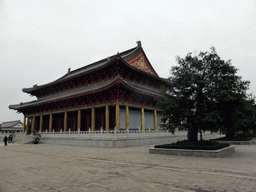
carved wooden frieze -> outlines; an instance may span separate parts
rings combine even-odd
[[[150,66],[150,65],[145,57],[143,53],[141,53],[139,54],[133,58],[127,61],[129,64],[139,69],[152,74],[155,75],[156,75],[155,73]]]

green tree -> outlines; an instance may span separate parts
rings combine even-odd
[[[235,128],[237,132],[243,132],[244,136],[252,134],[252,131],[255,132],[256,124],[256,112],[255,99],[253,98],[248,98],[243,101],[243,105],[240,106],[236,111],[236,118],[234,119],[236,127]]]
[[[178,66],[172,66],[169,86],[162,89],[163,98],[158,98],[158,105],[162,108],[164,117],[162,126],[168,128],[172,133],[178,127],[188,130],[188,141],[198,141],[198,133],[207,130],[216,131],[220,129],[232,132],[233,124],[230,126],[229,121],[234,115],[232,112],[240,105],[242,100],[246,97],[246,91],[249,85],[249,81],[242,81],[241,77],[236,75],[238,70],[232,65],[230,60],[228,61],[221,60],[213,46],[210,52],[201,52],[196,56],[192,56],[192,53],[188,53],[186,57],[184,58],[177,57]]]

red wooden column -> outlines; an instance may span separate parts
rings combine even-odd
[[[109,107],[107,102],[105,110],[105,129],[107,133],[109,130]]]
[[[40,117],[40,123],[39,132],[42,132],[43,124],[43,116],[41,112]]]
[[[91,113],[91,131],[95,131],[95,108],[93,105]]]
[[[119,101],[116,101],[116,112],[115,116],[116,122],[115,120],[116,124],[116,130],[119,131],[120,129],[120,112]]]
[[[52,132],[52,123],[53,119],[52,116],[52,112],[50,112],[49,126],[49,132]]]
[[[144,111],[144,107],[142,107],[141,110],[141,131],[144,132],[145,132],[145,118]]]
[[[158,110],[154,109],[154,130],[156,133],[157,129],[157,111]]]
[[[127,102],[125,110],[125,130],[129,129],[129,106]]]
[[[79,107],[78,111],[77,122],[77,131],[80,130],[81,130],[81,110]]]
[[[34,131],[38,132],[37,131],[37,120],[35,116],[34,125]]]
[[[64,116],[64,132],[68,131],[67,130],[67,111],[65,111]]]
[[[33,135],[35,124],[35,116],[34,114],[32,118],[31,131],[31,135]]]

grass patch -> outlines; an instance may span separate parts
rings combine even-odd
[[[223,143],[219,143],[215,141],[210,141],[204,140],[196,142],[190,142],[186,140],[182,140],[184,141],[179,141],[175,143],[166,144],[160,145],[155,145],[154,148],[163,148],[178,149],[182,149],[199,150],[216,150],[230,146],[230,144]]]

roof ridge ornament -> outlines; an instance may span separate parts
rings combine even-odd
[[[138,47],[141,47],[141,41],[138,41],[136,42]]]
[[[68,69],[68,74],[70,74],[71,68]]]

